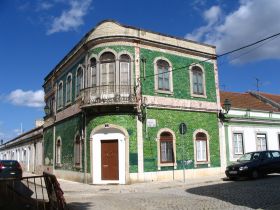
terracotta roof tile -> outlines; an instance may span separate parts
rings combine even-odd
[[[221,100],[221,104],[222,106],[225,99],[229,99],[230,100],[232,105],[231,107],[234,108],[246,109],[255,110],[268,111],[272,111],[279,112],[279,110],[271,105],[263,102],[250,94],[251,93],[247,93],[227,92],[222,92],[221,90],[220,95]],[[280,100],[280,95],[279,98]]]

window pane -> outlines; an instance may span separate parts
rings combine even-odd
[[[120,85],[129,85],[130,83],[130,77],[129,72],[130,72],[129,70],[130,64],[126,62],[121,62],[120,65]]]
[[[258,151],[262,151],[267,149],[266,134],[257,134],[257,149]]]
[[[171,141],[161,141],[161,162],[173,162],[173,142]]]
[[[207,148],[206,141],[204,140],[196,140],[196,155],[197,161],[207,161]]]
[[[241,133],[236,133],[232,134],[235,136],[233,138],[234,154],[240,155],[238,154],[243,154],[243,134]]]

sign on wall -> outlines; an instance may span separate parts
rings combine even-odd
[[[156,127],[156,119],[147,119],[147,123],[146,121],[147,124],[147,127]]]

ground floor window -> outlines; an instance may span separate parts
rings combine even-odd
[[[59,166],[61,165],[61,149],[62,145],[60,137],[58,140],[57,138],[56,147],[56,156],[55,157],[56,165]]]
[[[81,159],[82,145],[80,135],[77,135],[75,139],[74,146],[74,162],[76,167],[80,167],[81,165]]]
[[[201,132],[200,132],[196,134],[196,138],[195,142],[196,146],[196,161],[199,162],[204,162],[208,161],[207,154],[208,153],[207,150],[207,137],[205,133]]]
[[[243,146],[243,134],[241,133],[234,133],[233,136],[233,143],[234,155],[240,155],[244,153]]]
[[[257,151],[262,151],[267,150],[267,141],[266,134],[257,134]]]
[[[167,132],[162,132],[160,136],[160,153],[161,163],[172,163],[174,162],[173,147],[173,138],[171,133]]]

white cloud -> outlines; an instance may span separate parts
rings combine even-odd
[[[12,131],[18,136],[22,134],[22,133],[21,129],[17,128]]]
[[[43,107],[45,103],[44,102],[44,92],[43,90],[31,91],[24,91],[20,89],[18,89],[13,91],[7,96],[8,102],[9,100],[12,104],[20,106],[37,107]]]
[[[271,0],[267,1],[261,0],[240,0],[240,4],[238,9],[223,17],[221,16],[217,16],[218,12],[214,11],[213,7],[206,11],[203,16],[206,22],[206,25],[201,27],[186,35],[186,38],[192,39],[216,45],[219,54],[245,45],[259,40],[270,35],[280,32],[280,22],[278,21],[280,18],[280,0]],[[248,49],[250,52],[238,58],[237,62],[246,62],[255,60],[274,59],[280,59],[280,40],[279,38]],[[245,51],[237,53],[240,54],[245,53],[243,52]]]
[[[35,10],[39,11],[48,10],[52,8],[54,6],[53,3],[48,2],[46,1],[40,0],[37,5],[37,9]]]
[[[52,34],[58,32],[64,32],[72,30],[75,30],[80,26],[84,24],[83,18],[88,12],[90,8],[90,5],[92,0],[85,0],[81,1],[75,0],[71,0],[70,3],[70,9],[62,12],[62,13],[59,17],[55,17],[52,22],[51,26],[47,32],[47,34]]]

